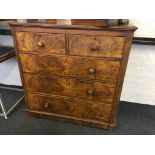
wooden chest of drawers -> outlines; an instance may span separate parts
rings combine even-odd
[[[77,123],[80,124],[85,124],[101,128],[110,129],[115,126],[116,115],[126,68],[130,49],[132,41],[133,33],[137,28],[133,26],[118,26],[107,28],[84,26],[69,26],[57,25],[21,23],[10,23],[17,52],[17,56],[19,64],[21,76],[25,94],[25,98],[27,105],[27,110],[29,114],[40,117],[49,118]]]

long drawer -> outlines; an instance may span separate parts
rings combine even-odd
[[[32,110],[40,112],[53,113],[63,115],[73,116],[76,117],[83,118],[100,121],[109,123],[110,116],[111,112],[112,104],[106,103],[98,103],[86,101],[78,99],[63,97],[51,96],[51,97],[43,95],[29,94],[27,94],[27,98],[29,109],[30,110]]]
[[[34,92],[48,94],[59,95],[63,95],[73,97],[84,98],[89,100],[93,100],[101,102],[107,101],[108,102],[112,102],[113,100],[115,89],[116,84],[109,84],[100,82],[96,82],[83,80],[69,79],[61,78],[51,77],[36,75],[31,75],[25,74],[24,77],[26,87],[26,91],[29,92]]]
[[[69,42],[69,53],[72,55],[88,56],[99,57],[105,57],[118,58],[122,58],[122,55],[125,38],[124,37],[108,36],[99,36],[93,35],[95,36],[85,35],[70,35]]]
[[[16,35],[18,43],[18,48],[20,52],[21,53],[25,52],[42,53],[47,53],[52,54],[50,53],[61,54],[65,54],[66,46],[65,34],[58,34],[44,33],[40,33],[22,32],[17,32]]]
[[[68,76],[72,77],[89,79],[96,80],[102,80],[116,82],[119,71],[120,65],[120,61],[114,61],[98,59],[91,59],[79,57],[63,56],[46,56],[42,55],[26,54],[21,54],[19,55],[22,66],[22,69],[24,73],[34,73],[51,75],[60,76]]]

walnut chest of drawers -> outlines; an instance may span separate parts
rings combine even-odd
[[[116,116],[124,77],[133,35],[133,34],[136,29],[134,26],[118,26],[106,28],[86,26],[70,26],[41,24],[23,23],[10,23],[11,26],[18,59],[21,77],[24,90],[27,109],[28,113],[34,116],[72,122],[85,125],[84,124],[100,128],[110,129],[115,126]]]

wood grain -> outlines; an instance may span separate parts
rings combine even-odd
[[[16,35],[17,36],[18,48],[21,53],[24,51],[25,52],[35,52],[52,53],[61,54],[65,54],[65,35],[63,34],[56,34],[38,33],[21,32],[17,32]]]
[[[114,26],[107,27],[97,26],[93,26],[77,25],[63,25],[51,24],[33,23],[23,23],[15,22],[11,22],[9,23],[11,27],[12,27],[18,28],[19,31],[19,28],[24,28],[25,30],[31,28],[31,29],[44,28],[44,29],[49,28],[50,28],[52,32],[53,29],[59,29],[59,30],[63,29],[68,30],[66,29],[71,30],[81,30],[79,31],[86,30],[84,31],[89,30],[95,30],[97,33],[97,30],[103,31],[107,31],[114,33],[112,32],[118,31],[119,33],[123,31],[125,31],[125,33],[128,33],[130,31],[134,32],[139,27],[134,26],[130,24],[131,25],[122,24]]]
[[[96,36],[78,35],[71,35],[70,38],[70,42],[69,46],[70,54],[73,55],[89,56],[98,57],[107,57],[122,58],[123,47],[125,39],[124,37],[118,37],[100,36]],[[96,50],[95,48],[96,46]]]
[[[109,129],[116,125],[116,116],[119,104],[122,88],[125,75],[127,65],[130,52],[130,50],[132,42],[133,37],[133,33],[128,33],[128,37],[127,35],[126,40],[125,42],[123,52],[124,50],[123,55],[123,60],[122,60],[120,69],[117,83],[116,87],[116,91],[114,96],[114,100],[113,107],[111,113],[110,124],[113,126],[109,126]]]
[[[72,19],[71,22],[73,25],[85,25],[96,26],[109,27],[107,26],[117,25],[118,23],[118,19]]]
[[[75,116],[75,117],[91,119],[100,121],[107,122],[109,121],[111,108],[111,104],[101,103],[95,103],[87,101],[83,101],[78,99],[61,97],[52,96],[54,97],[45,96],[41,96],[33,94],[28,94],[27,96],[30,110],[34,110],[44,112],[60,114],[71,116]]]
[[[120,65],[120,61],[111,61],[99,59],[91,59],[79,57],[59,56],[56,55],[54,56],[37,55],[31,54],[32,55],[25,54],[21,54],[19,55],[21,60],[23,71],[25,73],[31,73],[44,74],[58,76],[67,76],[71,77],[88,79],[93,80],[100,80],[107,81],[116,82],[119,70]]]
[[[34,92],[47,94],[60,95],[64,95],[72,97],[85,98],[89,100],[93,100],[103,102],[103,101],[112,102],[113,100],[115,89],[116,84],[110,84],[99,82],[88,81],[82,80],[69,79],[53,77],[54,78],[50,77],[50,78],[46,76],[34,75],[25,74],[24,77],[24,78],[26,85],[26,91],[29,92]]]

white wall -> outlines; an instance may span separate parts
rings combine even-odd
[[[1,63],[0,64],[0,83],[2,84],[15,85],[19,86],[17,85],[21,86],[21,80],[20,78],[18,65],[16,59],[16,57],[15,57],[8,59],[8,60]]]
[[[8,59],[8,60],[1,63],[0,64],[0,84],[17,85],[21,85],[21,81],[19,73],[18,65],[17,62],[16,57],[15,57]],[[0,45],[5,46],[14,46],[12,36],[2,35],[0,35]],[[1,29],[9,29],[9,26],[2,22],[1,21],[0,28]]]
[[[144,37],[155,38],[155,20],[147,19],[143,20],[145,19],[133,20],[135,19],[130,19],[130,23],[137,26],[138,28],[135,33],[134,36],[139,37]]]
[[[141,45],[132,45],[132,47],[128,63],[126,74],[125,78],[122,92],[121,96],[121,100],[127,101],[140,103],[149,104],[155,105],[155,46]]]
[[[0,45],[5,46],[14,46],[13,43],[12,37],[11,36],[1,35],[0,36]]]
[[[12,36],[2,35],[0,35],[0,45],[9,46],[13,46],[13,41]],[[9,25],[4,22],[0,22],[0,29],[6,29],[6,30],[11,28],[8,26]]]

